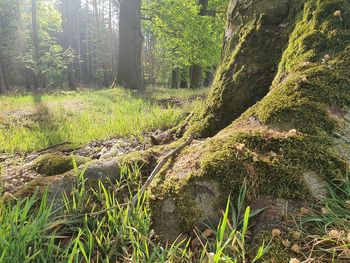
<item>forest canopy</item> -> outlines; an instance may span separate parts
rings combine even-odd
[[[105,86],[110,85],[117,79],[119,62],[119,12],[120,2],[116,0],[101,1],[97,0],[26,0],[22,1],[2,0],[0,4],[0,62],[2,74],[0,91],[22,89],[32,90],[43,89],[61,89],[65,87],[73,90],[78,86]],[[178,87],[182,78],[185,87],[190,85],[191,65],[197,65],[203,68],[203,78],[199,79],[201,85],[205,83],[209,85],[213,74],[220,60],[221,48],[226,10],[228,0],[204,1],[205,7],[198,0],[144,0],[140,9],[141,29],[144,40],[142,46],[142,56],[143,78],[146,85],[172,85]],[[180,76],[171,83],[174,71]]]

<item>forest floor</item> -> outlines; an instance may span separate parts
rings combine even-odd
[[[196,104],[200,103],[206,96],[208,89],[186,90],[179,90],[159,88],[150,89],[146,94],[137,94],[119,88],[94,91],[66,92],[51,94],[0,97],[0,180],[3,192],[12,193],[20,186],[31,181],[40,175],[31,168],[31,163],[40,156],[51,152],[86,157],[92,160],[109,158],[128,153],[132,151],[143,150],[151,146],[150,137],[177,124],[188,115]]]
[[[105,262],[108,258],[112,263],[122,258],[122,262],[305,262],[349,262],[350,254],[349,210],[350,206],[350,182],[344,182],[344,188],[333,192],[329,198],[311,207],[303,207],[292,215],[284,216],[279,228],[263,232],[255,238],[247,227],[258,223],[257,211],[246,212],[243,207],[245,195],[243,190],[240,200],[231,200],[223,214],[223,219],[218,228],[209,228],[202,232],[195,228],[191,240],[163,246],[152,229],[149,212],[142,195],[138,196],[138,205],[130,211],[130,206],[121,206],[117,209],[109,210],[138,192],[144,180],[140,170],[124,170],[112,189],[107,189],[101,184],[91,192],[85,188],[83,174],[76,173],[79,181],[73,193],[73,203],[65,203],[63,216],[56,218],[48,197],[44,195],[38,208],[36,196],[15,200],[15,205],[7,204],[1,196],[12,198],[16,189],[35,179],[45,177],[33,168],[33,162],[42,156],[52,153],[67,156],[73,155],[94,160],[104,160],[135,151],[142,151],[153,146],[150,137],[159,135],[165,130],[176,125],[205,99],[208,89],[191,90],[153,89],[146,94],[140,95],[116,88],[96,91],[64,92],[53,94],[10,96],[0,96],[0,262],[22,262],[29,258],[37,262],[85,262]],[[116,196],[126,191],[127,196],[122,198]]]
[[[22,152],[31,152],[64,142],[68,142],[76,146],[84,144],[94,140],[108,139],[112,137],[136,137],[142,140],[144,133],[160,129],[166,129],[177,123],[191,110],[198,99],[203,99],[209,89],[187,90],[178,90],[153,88],[146,94],[141,95],[116,88],[96,91],[66,92],[51,94],[16,96],[0,96],[0,153],[12,154]]]

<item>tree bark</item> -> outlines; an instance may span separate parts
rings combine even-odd
[[[338,184],[348,176],[350,149],[349,145],[350,133],[350,103],[348,70],[350,66],[350,2],[346,0],[335,0],[321,1],[269,0],[245,1],[231,0],[228,16],[224,57],[203,113],[197,115],[198,121],[190,131],[207,131],[203,134],[212,134],[220,130],[214,137],[197,141],[180,153],[157,178],[149,194],[155,231],[166,240],[174,240],[179,234],[189,232],[196,226],[200,228],[217,222],[229,196],[236,198],[244,181],[247,186],[247,205],[267,197],[277,200],[285,200],[292,204],[304,201],[312,202],[327,195],[326,180]],[[206,116],[205,123],[201,118]]]
[[[2,65],[1,54],[0,55],[0,94],[4,93],[5,91],[6,93],[6,86],[4,78],[3,69]]]
[[[187,83],[188,77],[188,70],[184,68],[183,67],[180,71],[180,88],[188,88],[188,81]]]
[[[79,11],[81,7],[81,3],[80,0],[63,0],[61,8],[63,24],[64,48],[66,49],[70,49],[74,52],[80,55],[80,45],[79,18]],[[80,62],[74,63],[76,62],[70,62],[67,68],[67,72],[68,84],[69,89],[74,90],[76,89],[76,84],[77,76],[76,72],[80,72]]]
[[[192,65],[190,69],[190,88],[193,89],[198,88],[202,86],[202,67],[199,65]]]
[[[214,77],[214,72],[213,74],[214,69],[209,69],[211,70],[206,71],[205,75],[204,84],[203,82],[204,87],[210,87],[212,84]]]
[[[202,68],[200,65],[196,64],[195,64],[191,66],[190,71],[190,88],[192,88],[192,89],[201,87],[203,83],[202,76]],[[208,0],[198,0],[198,4],[200,5],[200,10],[199,14],[200,16],[204,16],[207,15],[208,7]]]
[[[179,87],[179,68],[174,68],[172,71],[172,77],[171,84],[171,88],[174,88],[175,89]]]
[[[141,57],[143,38],[141,31],[141,0],[121,0],[120,3],[119,30],[119,63],[117,80],[119,84],[129,89],[136,90],[145,90],[143,79]]]
[[[204,137],[212,136],[228,125],[235,119],[241,115],[244,111],[261,99],[267,94],[272,81],[277,71],[279,62],[281,58],[283,50],[287,45],[292,28],[295,14],[299,1],[282,0],[280,6],[280,10],[277,9],[278,4],[273,1],[269,10],[270,14],[264,15],[260,10],[268,9],[265,5],[266,0],[261,2],[253,0],[247,9],[245,1],[231,1],[228,12],[228,22],[226,27],[224,44],[223,45],[223,60],[214,80],[209,100],[207,101],[202,113],[198,118],[204,124],[194,128],[194,132],[199,136]],[[254,8],[258,13],[254,13]]]

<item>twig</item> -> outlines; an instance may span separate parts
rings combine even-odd
[[[71,144],[71,142],[67,141],[64,142],[50,146],[46,148],[41,149],[35,152],[36,153],[40,153],[56,148],[64,145]]]
[[[136,203],[138,199],[138,197],[143,195],[155,177],[168,160],[179,153],[194,140],[193,135],[189,135],[191,136],[181,145],[177,148],[172,151],[161,160],[152,172],[150,176],[148,178],[145,183],[142,187],[139,193],[134,196],[131,202],[131,206],[133,207]]]
[[[106,209],[90,214],[90,216],[97,216],[118,208],[126,206],[129,204],[130,206],[129,214],[130,214],[135,206],[137,201],[139,197],[143,195],[158,173],[166,163],[169,159],[181,152],[186,146],[190,145],[194,138],[193,135],[189,135],[191,136],[181,145],[177,148],[173,150],[160,161],[154,169],[151,174],[148,178],[145,183],[140,190],[140,192],[135,195],[130,202],[131,203],[118,204],[107,209]]]

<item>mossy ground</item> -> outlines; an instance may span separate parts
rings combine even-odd
[[[78,156],[66,156],[61,154],[53,153],[48,153],[50,154],[45,154],[37,158],[34,162],[32,166],[32,168],[40,174],[46,176],[50,176],[62,174],[71,170],[74,168],[73,161],[75,162],[77,166],[88,162],[89,160],[90,159]]]

